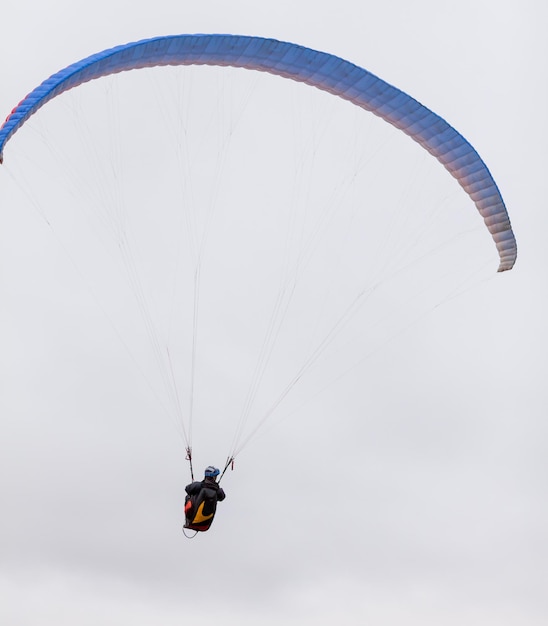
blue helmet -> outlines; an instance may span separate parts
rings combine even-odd
[[[214,477],[218,475],[219,475],[220,471],[219,469],[213,466],[208,466],[205,470],[205,477]]]

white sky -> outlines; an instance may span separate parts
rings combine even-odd
[[[103,48],[151,36],[179,33],[232,33],[273,37],[330,52],[354,62],[399,87],[444,117],[476,147],[502,190],[518,240],[518,262],[513,271],[497,276],[493,243],[478,230],[459,252],[463,267],[481,263],[481,275],[455,300],[431,287],[416,324],[411,310],[383,328],[389,340],[359,327],[359,315],[348,330],[354,351],[342,349],[325,379],[331,381],[377,338],[381,347],[318,397],[321,375],[302,397],[310,401],[290,416],[279,415],[246,449],[223,481],[228,495],[210,532],[189,542],[181,534],[183,491],[188,478],[182,439],[133,364],[147,363],[136,316],[130,319],[106,263],[110,251],[94,257],[85,235],[72,244],[71,234],[88,222],[73,215],[75,197],[62,189],[71,175],[47,185],[59,202],[46,201],[34,211],[12,182],[10,171],[26,189],[28,173],[36,198],[42,168],[55,167],[35,157],[25,169],[26,150],[45,155],[63,131],[62,109],[41,110],[28,133],[9,142],[0,176],[0,294],[0,480],[2,499],[0,530],[0,623],[13,625],[120,624],[255,624],[400,624],[541,625],[548,620],[547,463],[546,310],[545,181],[547,10],[541,2],[480,2],[389,1],[383,4],[352,1],[226,2],[19,1],[2,8],[3,54],[0,58],[0,114],[7,114],[24,95],[56,70]],[[222,464],[234,429],[223,420],[248,362],[245,343],[259,326],[239,321],[224,272],[224,259],[247,250],[235,234],[223,239],[223,218],[207,249],[223,250],[217,281],[204,279],[204,310],[214,311],[220,300],[234,325],[200,344],[202,365],[196,418],[197,472],[210,463]],[[379,141],[381,157],[373,148],[369,186],[378,183],[380,196],[405,195],[419,216],[441,198],[446,209],[476,211],[443,168],[386,129],[386,140],[373,122],[369,142]],[[286,105],[271,99],[272,147],[266,167],[277,179],[267,198],[273,203],[288,158],[276,144],[275,109]],[[158,152],[144,154],[141,178],[162,176]],[[159,213],[166,193],[164,183],[148,191],[148,203]],[[405,177],[405,158],[423,172],[418,184],[396,182]],[[65,132],[64,154],[83,172],[69,132]],[[241,206],[241,219],[252,225],[256,207]],[[248,306],[262,306],[261,280]],[[295,330],[281,344],[290,349],[302,336]],[[373,240],[383,220],[367,218]],[[238,167],[228,160],[228,178],[238,182]],[[291,355],[275,361],[281,371],[291,366]],[[145,211],[138,227],[152,236]],[[270,184],[250,177],[249,190]],[[156,260],[162,249],[153,242],[148,252]],[[41,211],[57,225],[47,229]],[[245,183],[233,182],[236,198]],[[157,286],[154,273],[143,284]],[[385,297],[398,301],[398,288]]]

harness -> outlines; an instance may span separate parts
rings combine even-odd
[[[216,510],[216,493],[223,477],[228,468],[234,469],[234,457],[228,457],[222,472],[214,488],[213,486],[203,485],[201,490],[196,494],[187,497],[185,503],[185,523],[182,530],[186,538],[194,538],[200,532],[204,532],[208,530],[213,520]],[[192,461],[192,451],[191,447],[186,447],[186,459],[189,463],[192,482],[195,482],[194,477]],[[213,512],[207,511],[207,505],[213,502]],[[193,535],[187,534],[187,530],[195,531]],[[208,496],[207,491],[214,492]]]

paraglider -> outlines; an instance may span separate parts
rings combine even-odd
[[[88,81],[129,70],[169,65],[200,65],[227,66],[260,71],[301,82],[330,93],[374,114],[409,136],[440,162],[458,182],[475,204],[497,248],[499,256],[499,272],[510,270],[515,263],[517,252],[516,242],[504,202],[496,184],[487,167],[471,144],[442,118],[411,97],[362,68],[333,55],[309,49],[295,44],[257,37],[226,35],[176,35],[149,39],[123,45],[97,53],[71,65],[53,75],[31,92],[13,109],[0,129],[0,163],[2,163],[7,143],[32,115],[53,98]],[[185,528],[201,532],[209,530],[215,516],[217,503],[227,496],[218,483],[219,469],[209,465],[202,480],[186,485]],[[321,351],[312,350],[302,366],[295,368],[296,372],[277,399],[265,409],[259,425],[269,417]],[[247,415],[244,410],[244,417],[235,437],[229,458],[233,459],[250,437],[242,443],[244,422]],[[336,321],[326,337],[339,329]],[[267,354],[270,344],[265,340],[263,353]],[[265,371],[258,365],[256,379]],[[254,397],[251,393],[245,409],[251,405]],[[269,360],[264,357],[258,361],[265,363]],[[191,448],[187,440],[187,452]]]
[[[210,527],[212,523],[216,512],[217,502],[221,502],[225,499],[226,495],[223,489],[217,482],[217,477],[220,473],[219,469],[213,466],[208,466],[205,470],[203,480],[190,483],[185,489],[187,494],[185,502],[185,524],[184,528],[202,532],[207,531]]]

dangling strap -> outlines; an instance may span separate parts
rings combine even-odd
[[[193,468],[192,461],[192,451],[191,447],[187,447],[186,450],[187,455],[186,456],[186,460],[188,460],[189,461],[191,477],[192,482],[194,482]]]
[[[222,472],[218,481],[218,484],[220,484],[221,480],[229,466],[231,467],[231,470],[234,470],[234,457],[233,456],[229,457],[228,457],[224,468]]]
[[[182,531],[185,537],[188,538],[194,538],[198,533],[198,531],[196,530],[193,535],[188,534],[185,532],[186,528],[187,527],[183,526]]]

